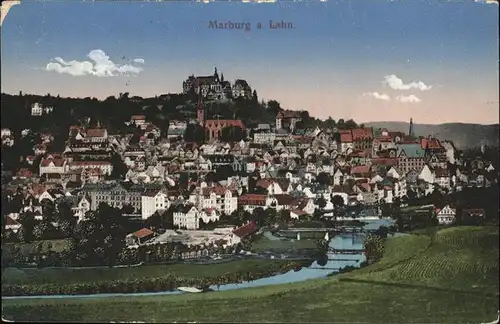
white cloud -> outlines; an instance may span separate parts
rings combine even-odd
[[[389,75],[385,76],[385,80],[384,83],[388,84],[392,89],[397,90],[403,90],[418,89],[422,91],[430,90],[432,87],[425,84],[424,82],[420,81],[414,81],[408,84],[404,84],[403,80],[397,77],[396,75],[392,74],[393,75]]]
[[[405,96],[400,96],[396,97],[396,100],[403,103],[417,103],[421,102],[421,99],[412,94],[413,95]]]
[[[145,63],[145,60],[141,58],[137,58],[133,60],[133,62],[143,64]]]
[[[368,96],[372,97],[376,99],[387,101],[391,100],[390,99],[390,97],[386,94],[380,94],[377,92],[373,92],[371,93],[365,93],[364,96]]]
[[[93,75],[99,77],[105,77],[129,74],[137,74],[141,72],[142,68],[137,67],[127,64],[123,65],[119,65],[112,62],[105,52],[99,49],[91,51],[87,56],[91,61],[66,61],[59,57],[54,58],[54,62],[47,63],[46,70],[49,71],[54,71],[62,74],[66,73],[75,76]]]
[[[499,1],[497,0],[475,0],[476,3],[490,4],[494,4],[499,5]]]

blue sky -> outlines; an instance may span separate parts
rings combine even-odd
[[[216,2],[207,4],[198,3],[132,2],[26,1],[11,8],[2,26],[2,91],[9,93],[31,93],[103,98],[123,92],[145,96],[181,91],[182,81],[189,75],[207,75],[213,73],[214,65],[228,79],[245,78],[262,99],[276,99],[287,109],[307,109],[317,117],[352,118],[358,121],[407,120],[411,117],[418,123],[465,122],[498,123],[498,6],[465,1],[452,3],[435,1],[340,1],[295,3],[287,2],[270,4]],[[252,23],[252,31],[208,29],[208,23],[213,20]],[[294,23],[294,29],[272,30],[268,29],[269,20]],[[99,57],[108,56],[109,61],[97,71],[89,54],[95,50]],[[65,65],[73,67],[84,61],[80,75],[71,75],[60,69]],[[115,69],[107,77],[103,71],[108,68]],[[259,21],[266,27],[259,30],[255,26]],[[143,59],[145,63],[137,63],[133,59]]]

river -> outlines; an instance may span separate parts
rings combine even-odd
[[[359,267],[362,262],[366,260],[363,253],[355,254],[337,254],[328,252],[328,260],[325,265],[319,265],[316,260],[310,266],[297,271],[292,270],[286,273],[241,283],[233,284],[226,284],[218,286],[210,286],[210,289],[217,291],[225,291],[238,289],[271,285],[293,283],[311,279],[326,278],[331,272],[338,272],[338,268],[343,268],[347,266],[352,266]],[[128,296],[155,296],[184,294],[186,292],[176,291],[166,291],[162,292],[128,293],[110,293],[79,295],[59,295],[37,296],[2,296],[2,299],[51,299],[74,298],[98,298]],[[332,249],[340,250],[344,249],[349,250],[363,249],[365,234],[346,234],[336,236],[330,240],[329,245]],[[363,227],[366,229],[376,229],[382,225],[387,226],[392,224],[391,220],[384,219],[367,222]]]

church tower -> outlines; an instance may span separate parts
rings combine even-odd
[[[408,135],[412,138],[414,138],[413,121],[412,118],[410,118],[409,134]]]
[[[216,83],[220,82],[219,76],[218,73],[217,69],[215,66],[214,78]]]

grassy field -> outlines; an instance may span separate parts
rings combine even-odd
[[[49,321],[135,321],[158,322],[188,321],[211,322],[314,322],[445,323],[488,322],[496,318],[499,306],[498,295],[498,228],[468,227],[444,229],[433,234],[404,236],[388,240],[386,254],[380,263],[358,270],[325,279],[312,280],[294,284],[279,285],[233,291],[174,296],[129,297],[105,299],[23,300],[3,300],[3,313],[5,319]]]
[[[249,259],[221,263],[209,264],[188,264],[150,265],[137,267],[121,268],[70,269],[61,268],[25,269],[19,269],[7,268],[2,274],[2,284],[47,284],[52,283],[67,284],[83,282],[131,279],[134,278],[157,278],[171,275],[183,277],[215,277],[226,273],[237,272],[245,270],[255,270],[264,269],[271,263],[285,263],[285,261],[279,260],[271,260]]]
[[[252,241],[251,251],[259,253],[262,252],[271,251],[277,253],[285,253],[287,252],[292,253],[302,249],[317,249],[317,240],[313,239],[293,240],[272,240],[268,238],[264,235],[260,235],[253,243]]]
[[[28,243],[6,243],[4,247],[4,252],[8,253],[12,251],[17,247],[21,248],[21,253],[26,256],[36,251],[36,247],[40,242],[42,245],[42,252],[48,252],[48,245],[50,242],[52,251],[59,252],[63,251],[66,247],[70,239],[56,239],[54,240],[48,240],[36,241]]]

